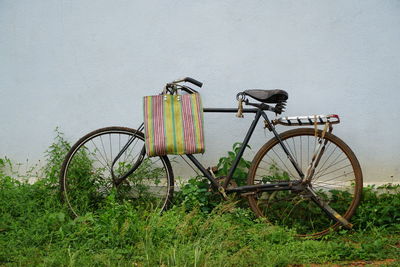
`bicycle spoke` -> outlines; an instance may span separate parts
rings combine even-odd
[[[130,152],[126,153],[128,154],[127,158],[130,158],[132,154],[132,153],[136,146],[139,141],[139,139],[135,139],[137,140],[133,142],[135,142],[131,147]],[[141,152],[141,147],[137,153],[136,153],[135,157],[132,158],[132,160],[133,162],[136,158],[137,157],[139,156]]]
[[[96,155],[97,154],[92,154],[93,158],[94,156],[98,163],[99,163],[106,169],[109,167],[105,165]]]
[[[315,171],[315,175],[319,173],[321,169],[325,166],[326,162],[328,162],[328,161],[333,153],[334,153],[337,148],[335,145],[335,147],[331,153],[330,153],[328,157],[326,156],[328,153],[329,147],[331,144],[332,143],[328,143],[328,144],[325,151],[323,157],[324,155],[326,159],[325,160],[322,165],[320,163],[318,170]]]
[[[93,152],[98,151],[101,157],[104,161],[105,165],[107,165],[108,168],[111,169],[107,161],[104,157],[102,153],[100,151],[96,145],[93,141],[94,140],[90,140],[90,141],[95,147],[95,151]],[[96,158],[97,160],[97,157]]]
[[[299,166],[302,170],[302,165],[303,167],[302,162],[303,153],[302,148],[302,136],[300,136],[300,166]]]
[[[308,144],[307,146],[308,150],[307,157],[307,165],[310,161],[310,149],[309,140],[309,136],[307,136],[307,140]]]
[[[337,180],[338,178],[352,174],[354,174],[354,171],[351,172],[337,176],[327,180],[324,180],[324,182],[328,181]],[[316,182],[315,180],[314,182]]]
[[[111,138],[111,134],[107,135],[109,136],[109,146],[111,158],[111,164],[113,161],[112,151]]]
[[[102,136],[100,136],[100,138],[102,146],[104,152],[105,158],[108,158],[107,155],[104,145],[102,138]],[[110,171],[111,169],[111,163],[109,164],[108,160],[107,162],[108,167],[109,165]]]
[[[271,166],[276,165],[277,168],[281,170],[283,170],[283,168],[278,163],[274,162],[273,158],[272,160],[271,158],[272,162],[270,163],[264,160],[261,161],[265,163],[266,163],[267,166]],[[259,169],[265,170],[269,172],[271,171],[270,169],[266,169],[266,168],[259,167]],[[290,171],[286,166],[285,164],[285,168],[290,175],[291,173]],[[293,174],[292,177],[294,177]]]
[[[315,180],[317,180],[321,177],[322,177],[335,172],[344,168],[351,166],[351,164],[349,164],[345,166],[337,169],[333,171],[326,173],[320,176]]]
[[[293,144],[293,148],[295,152],[295,156],[294,154],[296,161],[297,165],[298,163],[297,158],[297,154],[295,142],[295,140],[294,142],[295,138],[292,138]]]
[[[274,149],[271,150],[277,155],[279,159],[283,164],[288,172],[289,172],[292,177],[296,177],[289,171],[289,169],[279,156],[274,150]]]
[[[339,154],[335,159],[334,162],[329,165],[329,166],[322,170],[318,173],[314,174],[315,177],[318,174],[322,175],[323,174],[329,169],[334,166],[347,159],[345,154],[345,158],[344,158],[340,160],[338,160],[342,155],[343,154]]]
[[[290,146],[286,140],[283,142],[285,143],[287,148],[288,148],[288,150],[294,159],[296,163],[297,164],[298,164],[297,161],[297,157],[296,159],[295,155],[291,149]]]

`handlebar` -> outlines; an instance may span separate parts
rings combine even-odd
[[[203,83],[194,79],[189,77],[184,77],[186,78],[179,79],[172,82],[174,83],[187,82],[192,83],[192,84],[197,86],[201,88],[203,84]]]

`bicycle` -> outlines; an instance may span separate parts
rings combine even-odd
[[[284,112],[288,95],[284,90],[259,90],[245,90],[237,95],[239,108],[203,108],[204,113],[236,113],[240,117],[244,113],[255,114],[239,151],[226,177],[216,177],[210,168],[206,168],[191,154],[185,155],[209,181],[213,189],[226,199],[227,195],[235,193],[248,199],[249,206],[257,216],[265,217],[271,222],[295,227],[299,235],[315,237],[321,236],[341,227],[349,229],[353,226],[349,221],[359,204],[362,192],[362,173],[359,162],[350,148],[340,139],[332,134],[333,125],[340,122],[339,115],[328,115],[289,117],[279,117],[270,121],[265,111],[273,112],[277,115]],[[167,210],[171,205],[174,189],[174,176],[169,156],[146,157],[142,122],[137,130],[124,127],[107,127],[90,132],[75,143],[68,153],[62,165],[60,179],[60,184],[63,200],[68,206],[73,216],[78,216],[97,208],[112,191],[117,192],[115,196],[125,199],[142,208],[157,208],[161,212]],[[246,149],[260,118],[264,118],[264,127],[273,133],[273,137],[260,148],[251,163],[248,174],[247,185],[238,186],[231,182],[236,168]],[[202,83],[189,77],[166,84],[164,91],[175,95],[179,90],[188,94],[198,92],[185,84],[189,83],[201,87]],[[279,134],[276,130],[276,125],[293,126],[311,126],[311,128],[295,128]],[[252,106],[244,109],[243,105]],[[317,129],[322,124],[324,129]]]

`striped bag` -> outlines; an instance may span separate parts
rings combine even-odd
[[[199,93],[179,95],[166,94],[153,96],[144,96],[144,121],[146,152],[149,157],[171,154],[188,154],[203,153],[205,149],[204,144],[203,121],[203,109]]]

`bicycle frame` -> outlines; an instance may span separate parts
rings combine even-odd
[[[240,149],[226,177],[222,186],[218,182],[206,168],[191,154],[186,155],[192,162],[212,184],[217,189],[224,195],[225,193],[235,193],[233,192],[243,193],[255,191],[275,191],[284,190],[299,189],[299,185],[304,178],[304,174],[295,161],[283,142],[281,140],[273,125],[264,111],[268,109],[268,105],[264,105],[257,108],[247,108],[243,109],[243,113],[255,113],[255,117],[251,124],[243,141]],[[274,136],[278,139],[281,146],[301,178],[297,184],[292,181],[282,182],[271,184],[267,184],[244,186],[226,189],[227,188],[240,161],[255,129],[261,117],[264,117],[268,129],[273,132]],[[202,110],[206,113],[236,113],[239,109],[231,108],[205,108]]]
[[[308,184],[310,177],[310,173],[312,173],[322,154],[320,153],[314,155],[306,176],[304,174],[285,145],[276,131],[274,125],[269,119],[264,110],[271,110],[267,104],[255,104],[246,102],[258,108],[243,108],[242,113],[255,113],[255,117],[248,130],[241,147],[222,185],[218,181],[192,154],[185,154],[192,162],[221,194],[226,199],[228,193],[238,193],[244,196],[258,192],[290,190],[300,191],[304,191],[308,193],[313,201],[332,219],[340,223],[345,227],[349,229],[353,226],[349,222],[333,209],[326,202],[319,198]],[[274,183],[241,186],[232,188],[228,188],[229,183],[232,179],[234,173],[254,131],[257,124],[262,116],[263,117],[267,128],[272,132],[290,161],[301,179],[297,180],[285,181]],[[145,155],[145,148],[143,147],[137,161],[127,173],[121,177],[115,177],[113,171],[113,166],[125,150],[136,137],[132,137],[122,149],[113,162],[111,168],[112,177],[115,185],[118,186],[122,181],[136,170],[143,160]],[[204,108],[203,111],[207,113],[234,113],[238,112],[238,108]],[[322,137],[318,150],[322,149],[322,153],[326,142],[322,145]],[[143,130],[143,124],[140,124],[139,131]]]

